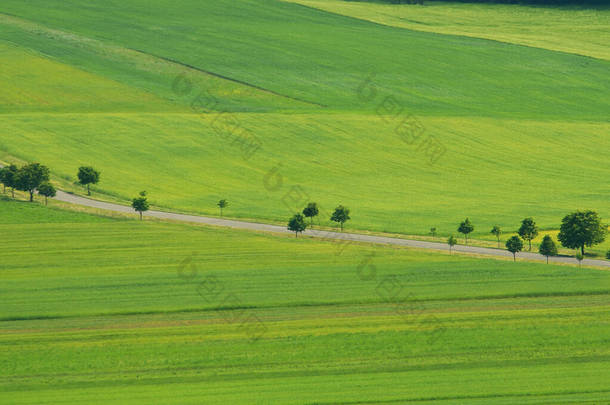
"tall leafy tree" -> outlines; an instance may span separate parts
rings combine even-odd
[[[466,218],[460,225],[458,228],[458,232],[464,234],[466,245],[468,242],[468,234],[472,233],[474,230],[474,225],[470,222],[469,218]]]
[[[11,193],[13,198],[15,197],[14,190],[15,192],[16,185],[15,180],[16,182],[16,175],[18,171],[18,166],[12,164],[4,168],[2,176],[2,180],[4,185],[11,188]]]
[[[6,192],[6,187],[11,188],[12,194],[13,199],[14,197],[15,181],[15,177],[18,170],[17,166],[13,164],[0,168],[0,180],[3,184],[3,192]]]
[[[539,253],[542,255],[546,256],[546,263],[548,264],[549,260],[549,256],[556,256],[558,253],[557,247],[550,235],[545,235],[539,247]]]
[[[45,205],[48,205],[48,198],[51,197],[55,197],[56,195],[56,189],[49,181],[41,183],[38,187],[38,190],[39,194],[45,197]]]
[[[142,191],[141,193],[140,191],[139,197],[134,198],[132,201],[132,208],[140,214],[140,220],[144,219],[143,218],[143,212],[148,211],[150,207],[149,203],[146,196],[147,195],[146,191]]]
[[[589,210],[585,211],[577,211],[567,215],[563,218],[558,237],[558,239],[564,247],[574,249],[580,248],[583,257],[585,253],[585,246],[590,247],[596,244],[602,243],[605,239],[607,231],[607,226],[603,224],[597,212]]]
[[[498,249],[500,246],[500,237],[502,233],[500,226],[496,225],[494,225],[490,232],[492,234],[497,237]]]
[[[341,231],[343,231],[345,222],[351,219],[352,218],[348,215],[350,214],[350,210],[342,205],[338,205],[340,206],[336,207],[330,219],[331,221],[339,223],[341,228]]]
[[[19,168],[16,173],[14,181],[15,187],[19,190],[28,192],[30,197],[30,202],[33,202],[34,193],[42,182],[49,181],[49,169],[45,166],[38,163],[32,163]]]
[[[100,179],[100,172],[89,166],[83,166],[79,168],[78,175],[79,183],[87,187],[87,193],[90,197],[91,194],[90,189],[90,184],[97,184]]]
[[[220,215],[222,218],[223,214],[223,209],[227,207],[229,204],[227,200],[225,199],[221,199],[217,204],[217,205],[220,209]]]
[[[6,193],[6,184],[4,180],[5,174],[5,173],[7,170],[7,168],[5,167],[1,167],[0,165],[0,181],[3,185],[3,193]]]
[[[528,241],[529,245],[529,251],[531,251],[531,242],[538,234],[538,228],[533,218],[529,217],[522,220],[522,223],[518,231],[518,233],[524,240]]]
[[[319,209],[317,203],[313,202],[310,202],[303,210],[302,212],[304,216],[310,218],[310,226],[313,226],[313,218],[319,214]]]
[[[18,171],[18,167],[16,165],[12,164],[4,168],[3,177],[3,183],[6,187],[10,187],[11,189],[11,193],[13,198],[15,198],[15,194],[14,193],[16,185],[15,180],[16,182],[16,175]]]
[[[522,239],[518,236],[513,236],[507,240],[506,245],[507,250],[513,254],[514,261],[516,261],[516,253],[522,251],[523,247],[523,243]]]
[[[297,213],[289,220],[288,225],[288,230],[295,232],[295,237],[298,237],[299,232],[304,232],[307,226],[303,215]]]
[[[453,246],[457,244],[457,240],[452,234],[447,240],[447,244],[449,245],[450,253],[451,254]]]

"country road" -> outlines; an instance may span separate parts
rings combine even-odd
[[[377,244],[385,244],[427,249],[448,251],[449,247],[444,243],[423,241],[377,236],[317,230],[306,230],[305,235],[333,241],[352,241]],[[227,227],[238,229],[261,231],[279,233],[293,233],[282,226],[208,217],[150,210],[142,214],[147,217]],[[112,203],[98,201],[58,191],[55,199],[64,202],[105,210],[124,213],[135,213],[131,207]],[[453,251],[457,252],[481,255],[505,257],[512,258],[512,254],[506,250],[460,245],[453,246]],[[545,257],[536,253],[522,252],[517,254],[518,258],[537,261],[546,261]],[[584,259],[581,264],[591,266],[610,267],[610,261],[590,259]],[[549,262],[577,264],[577,260],[572,257],[558,256],[549,258]]]

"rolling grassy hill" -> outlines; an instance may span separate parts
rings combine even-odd
[[[428,1],[424,7],[373,1],[313,0],[287,0],[292,2],[381,24],[421,31],[481,38],[588,56],[601,59],[610,60],[610,50],[607,45],[610,40],[610,33],[607,27],[610,23],[610,9],[602,6],[595,7],[572,4],[564,7],[551,6],[506,4]]]
[[[610,275],[607,271],[518,262],[486,260],[394,248],[354,245],[343,247],[312,240],[177,224],[119,220],[58,210],[20,202],[0,200],[0,228],[4,236],[0,257],[0,281],[3,303],[0,309],[0,404],[128,403],[374,403],[442,400],[446,403],[604,403],[610,399],[607,342]]]
[[[416,31],[369,22],[288,3],[265,0],[207,2],[182,2],[179,8],[169,1],[90,2],[85,6],[75,1],[5,1],[0,7],[3,61],[12,73],[0,77],[10,91],[0,99],[0,147],[4,159],[39,160],[49,165],[65,188],[73,188],[77,166],[91,163],[102,171],[102,182],[97,191],[125,201],[144,188],[158,207],[216,215],[215,201],[225,197],[232,203],[227,215],[280,222],[311,199],[319,202],[327,212],[340,202],[352,208],[352,228],[422,235],[434,225],[442,235],[452,233],[460,220],[469,215],[482,235],[495,223],[512,230],[524,216],[534,216],[543,228],[556,228],[562,215],[575,208],[592,208],[609,218],[607,174],[610,167],[603,151],[608,149],[610,61],[487,40]],[[417,142],[405,142],[395,128],[412,114],[424,131]],[[447,150],[433,165],[424,142],[430,134]],[[247,133],[261,148],[249,158],[237,133]],[[281,187],[269,186],[269,175],[276,167],[282,178]],[[13,79],[19,71],[27,76],[27,85]],[[176,87],[180,77],[186,77],[192,86]],[[66,90],[66,76],[75,85]]]

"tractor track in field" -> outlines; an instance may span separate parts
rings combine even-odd
[[[324,108],[329,106],[315,102],[306,100],[280,93],[248,82],[237,79],[217,73],[207,70],[185,63],[166,57],[157,55],[137,49],[131,48],[124,48],[130,51],[154,58],[185,68],[224,80],[239,84],[266,93],[279,97],[302,103]]]
[[[310,229],[303,234],[311,237],[323,239],[332,242],[343,241],[390,245],[442,251],[449,251],[449,246],[444,243],[370,235]],[[287,234],[293,234],[286,227],[268,224],[177,213],[151,210],[143,213],[143,216],[152,218],[225,227],[236,229]],[[95,200],[59,191],[54,199],[67,203],[116,212],[133,214],[134,210],[128,206]],[[505,250],[481,247],[461,245],[454,245],[453,251],[461,253],[497,257],[512,258],[512,254]],[[520,252],[517,258],[535,261],[546,261],[546,257],[534,252]],[[610,261],[593,259],[583,259],[582,265],[610,268]],[[578,265],[576,258],[566,256],[549,257],[549,262]]]

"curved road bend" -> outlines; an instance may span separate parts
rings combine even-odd
[[[144,213],[143,216],[185,222],[197,223],[249,230],[263,231],[279,233],[293,233],[281,226],[240,221],[159,211],[152,210]],[[336,240],[355,241],[369,243],[395,245],[425,249],[442,250],[446,251],[450,249],[446,243],[421,241],[388,237],[315,230],[307,230],[306,234],[313,237]],[[98,201],[58,191],[55,199],[64,202],[111,211],[126,213],[135,213],[131,207],[112,203]],[[457,245],[452,249],[457,252],[491,256],[512,257],[511,253],[505,250],[461,245]],[[610,268],[610,261],[590,259],[584,259],[582,265],[606,267]],[[537,253],[521,252],[517,257],[537,261],[546,261],[545,257]],[[549,258],[550,262],[577,264],[577,260],[571,257],[559,256]]]

